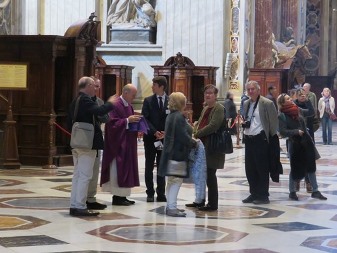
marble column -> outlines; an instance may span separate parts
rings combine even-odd
[[[273,19],[272,10],[272,0],[256,0],[255,11],[255,36],[254,51],[255,53],[254,68],[273,68],[272,40],[271,38],[272,34],[272,23]]]

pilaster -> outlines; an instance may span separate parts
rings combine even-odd
[[[272,31],[272,22],[273,18],[272,9],[272,0],[256,0],[255,11],[255,50],[254,48],[255,55],[254,68],[272,68],[273,66],[272,45],[271,41]]]

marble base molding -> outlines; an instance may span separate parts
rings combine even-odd
[[[109,43],[110,44],[155,44],[156,42],[156,30],[155,28],[151,28],[147,29],[143,28],[135,29],[111,28],[110,31],[110,37],[111,39]]]

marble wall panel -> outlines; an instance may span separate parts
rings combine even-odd
[[[273,29],[272,22],[273,18],[272,9],[272,0],[256,0],[255,11],[256,12],[255,17],[255,47],[254,51],[255,53],[255,57],[254,68],[272,68],[273,66],[271,38],[272,34],[272,27]]]

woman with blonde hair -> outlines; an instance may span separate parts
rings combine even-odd
[[[185,217],[186,213],[177,208],[177,198],[180,187],[183,181],[183,178],[188,176],[187,169],[187,163],[189,154],[192,147],[196,146],[196,141],[192,137],[192,127],[188,124],[186,119],[183,114],[183,112],[186,106],[186,98],[182,92],[173,92],[169,97],[168,107],[171,113],[166,117],[165,130],[164,145],[160,161],[159,172],[159,176],[168,176],[167,180],[166,193],[167,200],[166,215],[176,217]],[[179,161],[186,161],[186,166],[182,168],[183,172],[176,175],[169,174],[168,168],[169,160]],[[181,174],[187,175],[185,177]]]
[[[333,114],[335,109],[335,101],[333,97],[331,95],[331,90],[328,88],[324,88],[322,92],[322,96],[319,100],[318,105],[318,110],[320,115],[322,127],[322,134],[323,144],[326,145],[332,145],[332,121],[330,118],[330,114]]]

